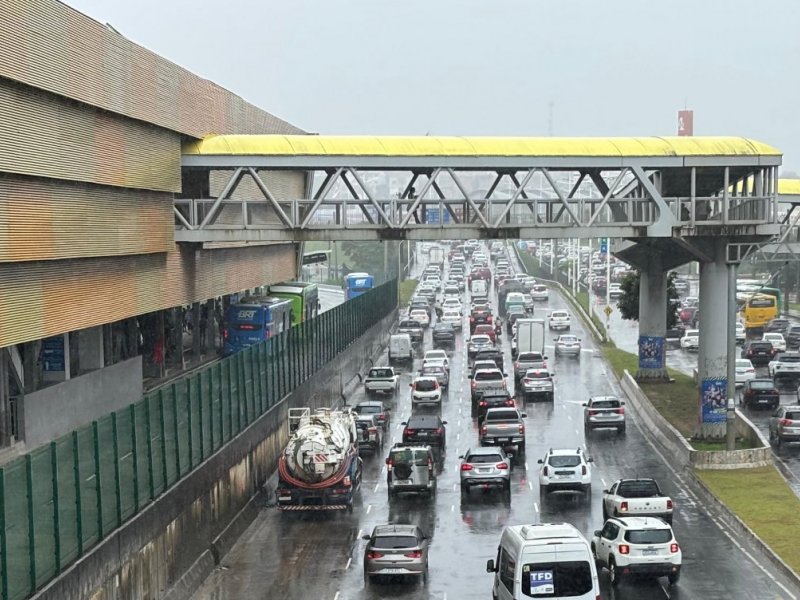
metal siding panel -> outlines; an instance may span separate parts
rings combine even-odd
[[[0,175],[0,262],[51,260],[73,258],[166,252],[174,249],[173,194],[143,190],[139,191],[43,179]]]
[[[12,173],[133,188],[178,192],[181,185],[180,162],[180,136],[170,131],[72,103],[41,92],[2,81],[0,85],[0,150],[0,171]]]
[[[201,301],[211,298],[293,278],[295,271],[295,254],[292,244],[213,250],[178,250],[164,254],[27,263],[0,264],[0,347],[7,346],[111,322],[154,311]]]
[[[0,8],[0,76],[101,108],[196,137],[201,137],[210,133],[303,133],[300,129],[252,105],[221,87],[188,71],[116,33],[104,25],[55,0],[26,0],[1,3]]]

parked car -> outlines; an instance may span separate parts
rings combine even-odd
[[[376,577],[384,575],[404,576],[427,581],[428,567],[429,539],[417,525],[393,524],[377,525],[370,534],[364,535],[362,539],[368,542],[364,551],[364,583],[371,583]]]
[[[399,371],[390,366],[381,366],[379,367],[373,367],[368,373],[364,382],[366,392],[368,396],[372,394],[382,393],[392,395],[396,394],[399,389]]]
[[[590,398],[589,401],[583,404],[584,408],[584,428],[587,433],[595,429],[604,428],[615,428],[618,434],[624,434],[626,430],[626,421],[624,405],[625,403],[615,396],[595,396]]]
[[[580,447],[576,449],[550,449],[543,458],[538,460],[539,466],[539,484],[540,494],[543,500],[549,492],[562,490],[583,492],[588,496],[591,492],[592,471],[591,464],[594,460],[586,455]]]
[[[746,382],[756,377],[755,368],[749,359],[736,359],[735,368],[735,385],[737,389],[743,387]]]
[[[679,581],[682,561],[682,554],[670,525],[660,519],[643,517],[609,518],[605,523],[603,529],[595,531],[591,543],[593,553],[596,557],[598,565],[608,570],[611,584],[616,588],[625,577],[646,575],[652,577],[666,576],[672,586]]]
[[[415,443],[399,442],[394,444],[386,460],[387,470],[387,481],[388,495],[390,499],[397,494],[402,492],[425,493],[432,496],[436,490],[437,478],[434,466],[435,458],[431,446],[426,443]]]
[[[554,339],[555,343],[555,352],[556,356],[573,356],[579,358],[581,351],[581,340],[577,336],[570,334],[561,335]]]
[[[426,443],[443,451],[446,445],[446,433],[445,426],[448,422],[442,420],[438,415],[424,414],[413,414],[407,421],[400,424],[405,426],[402,439],[404,443],[414,442],[419,443]]]
[[[775,384],[771,379],[759,378],[755,378],[748,381],[744,384],[740,402],[747,408],[764,408],[775,409],[779,406],[780,400],[780,394]]]
[[[390,408],[386,407],[382,401],[372,400],[358,402],[353,408],[353,411],[360,415],[374,415],[385,433],[388,430],[390,422]]]
[[[680,340],[680,347],[685,350],[699,350],[699,337],[700,333],[698,329],[686,329],[683,336]]]
[[[785,443],[800,442],[800,406],[795,405],[791,406],[779,406],[770,418],[769,423],[769,437],[770,441],[779,447]]]
[[[412,408],[425,407],[432,407],[437,408],[441,407],[442,389],[437,377],[420,376],[415,378],[413,382],[408,385],[411,387],[411,400]]]
[[[484,488],[495,487],[501,488],[506,494],[510,495],[511,487],[510,475],[511,469],[510,455],[505,454],[502,449],[491,447],[475,447],[469,449],[459,457],[462,461],[460,468],[460,484],[462,495],[468,494],[473,487],[480,487]]]

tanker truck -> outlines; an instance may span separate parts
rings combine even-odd
[[[355,414],[346,409],[340,410],[325,408],[312,411],[308,408],[289,408],[288,420],[290,439],[278,461],[279,482],[276,492],[278,509],[288,511],[313,511],[352,510],[354,492],[360,487],[362,475],[362,463],[359,457]]]

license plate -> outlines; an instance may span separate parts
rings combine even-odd
[[[658,551],[656,550],[643,550],[642,553],[645,556],[653,556],[658,554]]]
[[[384,569],[383,568],[382,573],[387,574],[397,574],[406,573],[405,569],[390,568],[388,569]]]
[[[501,438],[497,438],[497,441],[502,442],[508,442],[509,440],[509,438],[505,437]]]
[[[486,473],[490,472],[490,469],[488,468],[478,468],[477,471],[479,473]]]
[[[419,432],[417,435],[420,437],[428,437],[429,433],[427,432]]]
[[[770,402],[770,400],[761,398],[758,401],[759,404],[766,404]]]
[[[397,480],[393,482],[396,485],[409,485],[413,482],[410,480]]]
[[[568,479],[572,477],[572,475],[570,474],[560,474],[556,476],[560,479]]]

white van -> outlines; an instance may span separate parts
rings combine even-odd
[[[490,559],[487,563],[487,572],[495,574],[493,586],[493,597],[498,600],[508,600],[533,597],[554,600],[596,600],[600,595],[597,571],[589,543],[574,526],[568,523],[542,523],[507,527],[502,532],[496,559]]]
[[[410,334],[395,334],[390,336],[389,340],[388,357],[388,361],[406,361],[413,362],[414,354]]]
[[[488,298],[488,284],[486,280],[480,279],[473,279],[470,283],[470,294],[473,300],[479,298]]]

